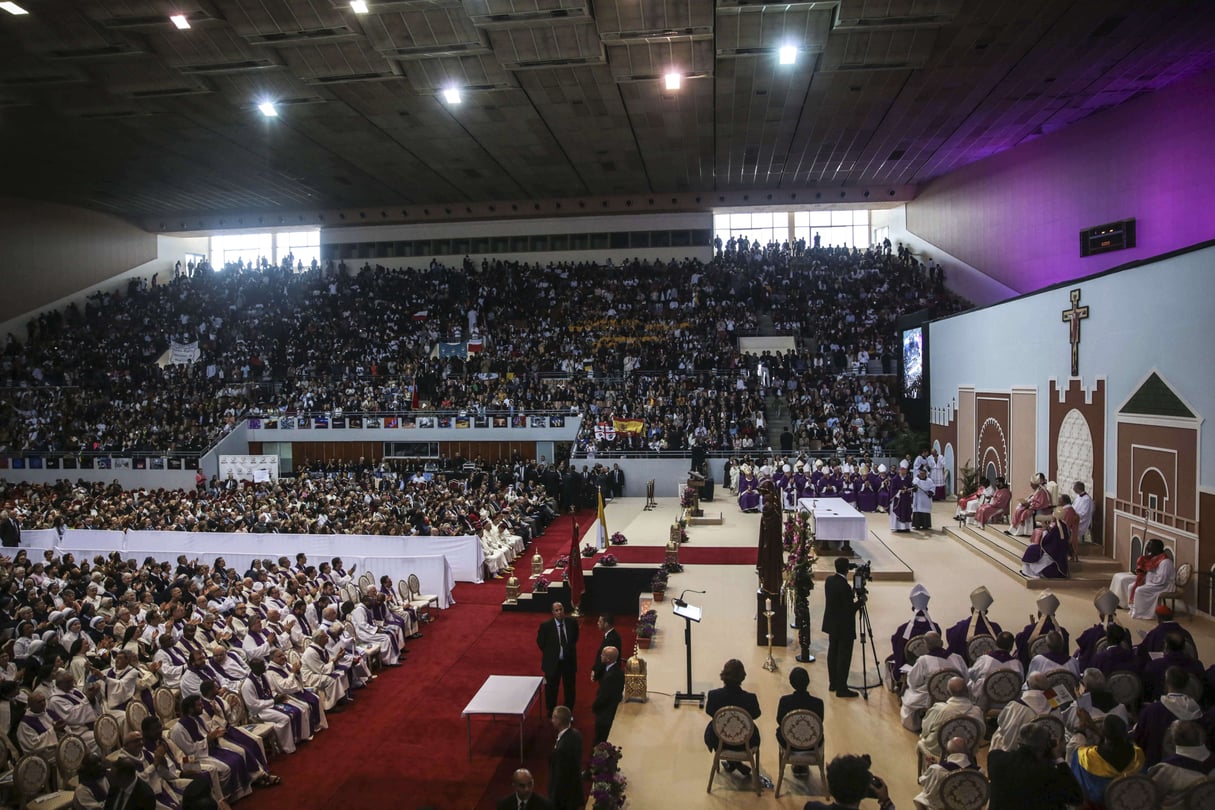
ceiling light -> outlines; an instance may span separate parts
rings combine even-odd
[[[351,9],[357,14],[367,14],[369,10],[365,0],[352,0],[350,4]]]
[[[185,15],[181,14],[170,15],[170,21],[175,25],[177,29],[182,30],[188,29],[191,27],[189,21]]]
[[[681,74],[674,72],[670,72],[665,75],[665,86],[667,90],[678,90],[681,86]]]
[[[278,112],[273,101],[265,101],[258,104],[258,108],[265,117],[277,117]]]
[[[456,105],[461,103],[461,94],[459,89],[454,87],[443,90],[443,97],[448,104]]]
[[[13,2],[0,2],[0,8],[15,16],[26,15],[30,12]]]
[[[779,63],[782,65],[791,65],[796,63],[798,50],[796,46],[786,45],[779,48]]]

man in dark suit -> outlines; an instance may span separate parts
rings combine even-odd
[[[598,680],[604,669],[604,664],[602,658],[603,651],[608,647],[614,647],[619,651],[623,649],[620,634],[614,628],[614,615],[604,613],[599,617],[597,626],[603,635],[601,643],[596,653],[595,663],[592,668],[591,677],[593,681]]]
[[[549,784],[548,796],[555,810],[582,810],[585,801],[581,782],[580,769],[583,747],[582,735],[571,727],[572,715],[568,707],[558,706],[552,711],[551,718],[553,726],[557,733],[557,739],[550,757]]]
[[[859,694],[848,688],[848,679],[854,642],[856,637],[856,627],[855,614],[863,602],[855,598],[852,586],[847,576],[849,562],[847,558],[838,557],[835,562],[836,574],[827,579],[825,585],[825,605],[821,630],[829,636],[828,661],[829,688],[837,697],[854,698]]]
[[[497,810],[550,810],[554,806],[548,799],[534,792],[534,780],[531,772],[526,769],[520,769],[514,772],[512,784],[515,792],[497,802]]]
[[[597,693],[592,705],[592,710],[595,716],[595,730],[592,746],[608,739],[617,709],[623,697],[625,679],[623,671],[618,662],[619,656],[618,648],[610,646],[604,648],[601,654],[602,672],[598,680],[599,685]]]
[[[21,531],[20,527],[15,518],[7,509],[0,513],[0,543],[5,547],[17,547],[20,543]]]
[[[894,806],[889,797],[889,789],[884,780],[870,773],[871,761],[869,755],[842,755],[834,758],[826,767],[827,782],[833,799],[832,803],[811,800],[804,805],[803,810],[853,810],[860,806],[861,801],[866,798],[875,798],[878,803],[878,810],[893,810]]]
[[[1020,728],[1018,747],[1011,751],[992,750],[989,754],[988,767],[991,789],[990,810],[1061,810],[1065,807],[1080,804],[1083,800],[1081,788],[1062,757],[1064,744],[1062,739],[1056,744],[1046,726],[1031,723]]]
[[[537,635],[537,644],[542,653],[542,670],[546,683],[546,707],[550,712],[557,707],[558,688],[564,685],[564,705],[572,709],[575,703],[576,685],[578,626],[576,622],[566,618],[564,607],[559,601],[552,605],[552,619],[540,624]],[[578,564],[576,559],[572,564]]]
[[[625,474],[618,464],[613,464],[613,468],[611,472],[611,477],[613,493],[614,497],[622,497],[625,485]]]
[[[139,778],[133,760],[123,757],[116,760],[111,767],[109,779],[109,790],[105,805],[106,810],[155,810],[156,806],[155,796],[149,785]]]
[[[812,695],[808,691],[810,677],[808,671],[804,668],[799,666],[792,669],[789,676],[789,683],[793,689],[792,693],[782,696],[779,701],[777,713],[777,740],[782,749],[787,744],[780,730],[780,724],[788,713],[797,710],[809,710],[818,716],[821,721],[824,717],[824,703],[822,699]],[[794,774],[800,776],[808,770],[805,766],[794,766]]]

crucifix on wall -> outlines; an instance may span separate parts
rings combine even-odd
[[[1062,321],[1069,324],[1069,339],[1071,346],[1071,376],[1079,376],[1078,368],[1079,348],[1081,337],[1081,326],[1080,321],[1089,317],[1089,306],[1079,306],[1082,291],[1078,288],[1070,291],[1071,307],[1062,311]]]

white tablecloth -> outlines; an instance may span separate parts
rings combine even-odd
[[[798,501],[798,510],[814,513],[816,528],[816,540],[834,542],[843,541],[854,542],[866,540],[868,535],[866,520],[863,514],[845,500],[838,498],[803,498]]]
[[[344,562],[352,564],[363,558],[397,558],[442,556],[446,558],[456,581],[481,582],[482,551],[479,539],[474,536],[454,537],[268,534],[138,531],[129,532],[68,530],[59,546],[60,552],[69,551],[77,556],[120,551],[127,557],[135,554],[173,560],[181,554],[202,559],[204,555],[223,556],[230,565],[238,558],[276,559],[286,555],[294,562],[297,552],[304,552],[313,564],[340,556]]]
[[[522,716],[526,713],[543,680],[541,676],[516,676],[490,675],[476,694],[463,710],[461,717],[477,714],[496,714]]]

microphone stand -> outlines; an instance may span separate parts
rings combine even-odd
[[[706,697],[705,692],[693,692],[692,679],[691,630],[692,619],[686,614],[681,616],[685,622],[686,687],[685,691],[676,693],[674,697],[674,705],[677,709],[682,702],[697,701],[699,708],[704,708]],[[704,594],[703,590],[686,589],[674,600],[674,604],[677,609],[683,609],[688,607],[688,603],[682,597],[690,592]]]

